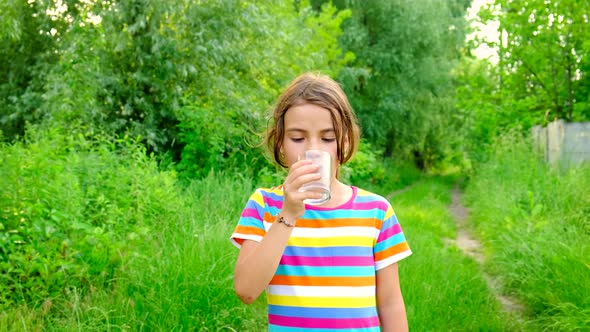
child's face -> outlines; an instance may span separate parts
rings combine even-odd
[[[313,149],[329,152],[332,157],[333,163],[333,167],[332,174],[336,174],[337,160],[337,141],[330,111],[319,106],[311,104],[304,104],[292,107],[284,114],[284,125],[285,131],[281,151],[284,155],[288,168],[297,161],[304,151]]]

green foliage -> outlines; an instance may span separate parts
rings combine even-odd
[[[588,119],[588,91],[589,87],[588,72],[588,16],[590,9],[587,1],[572,0],[553,2],[540,0],[528,1],[526,7],[516,1],[497,0],[479,14],[480,21],[484,23],[495,21],[499,23],[500,40],[487,42],[490,46],[498,50],[499,64],[492,70],[496,79],[490,82],[501,98],[497,100],[502,109],[509,111],[505,115],[511,121],[519,123],[525,128],[557,119],[563,119],[567,121],[584,121]]]
[[[546,165],[542,157],[535,153],[532,142],[512,133],[499,137],[494,143],[495,148],[491,157],[485,163],[477,164],[475,174],[467,188],[467,199],[473,213],[473,220],[488,250],[490,272],[503,276],[505,291],[521,299],[530,311],[531,319],[531,330],[587,330],[590,326],[590,278],[588,262],[590,255],[590,196],[586,193],[590,182],[590,173],[587,166],[563,171]]]
[[[44,12],[50,7],[50,1],[44,0],[31,2],[14,0],[0,1],[0,66],[0,127],[9,141],[24,134],[26,121],[38,121],[42,116],[39,111],[42,100],[41,93],[47,70],[58,60],[55,53],[57,41],[52,37],[51,33],[62,29],[62,21],[54,20]]]
[[[94,288],[77,287],[56,295],[42,307],[11,306],[0,314],[0,325],[7,330],[22,328],[64,331],[77,330],[93,331],[116,330],[214,330],[257,331],[266,329],[266,305],[263,297],[251,306],[244,306],[234,294],[232,287],[233,268],[238,252],[229,242],[228,237],[235,226],[237,216],[254,188],[252,180],[238,176],[212,172],[204,178],[192,181],[187,187],[175,189],[163,196],[151,196],[160,200],[170,199],[174,203],[153,201],[148,205],[165,204],[162,213],[145,216],[144,223],[150,230],[140,234],[136,240],[128,242],[109,283],[95,284]],[[431,178],[404,195],[394,197],[393,203],[414,251],[414,255],[401,263],[402,285],[406,299],[410,324],[420,331],[436,330],[441,327],[450,330],[501,330],[508,325],[487,290],[476,265],[460,254],[456,248],[447,246],[441,237],[452,237],[454,232],[453,223],[446,213],[448,194],[452,181]],[[75,136],[73,141],[91,143],[89,151],[104,151],[103,157],[110,155],[121,163],[119,154],[129,150],[119,149],[113,150],[113,142],[109,140],[97,140],[85,141]],[[157,179],[168,179],[174,182],[167,173],[151,172],[153,162],[132,169],[140,185],[147,178],[141,174],[150,173]],[[103,164],[95,166],[104,170],[103,180],[108,172],[125,183],[129,177],[121,167],[110,167]],[[126,187],[118,185],[102,192],[109,198]],[[83,149],[73,150],[70,142],[67,150],[80,158],[79,166],[84,159],[80,154]],[[123,216],[117,230],[124,232],[127,219]],[[150,192],[171,187],[159,183],[160,188],[150,186]],[[98,158],[86,161],[87,167],[95,164]],[[141,190],[139,195],[150,195],[149,191]],[[64,172],[68,173],[69,166],[62,164]],[[134,164],[133,157],[123,159]],[[103,252],[104,257],[110,257],[109,252]],[[71,142],[67,136],[60,139]],[[220,209],[219,201],[225,202]]]
[[[0,225],[0,330],[260,330],[265,328],[264,300],[246,308],[233,294],[231,274],[237,251],[226,241],[253,185],[276,185],[284,178],[257,146],[266,124],[268,107],[288,82],[303,71],[316,70],[340,79],[358,114],[365,138],[356,157],[342,168],[341,180],[386,196],[421,177],[417,167],[431,170],[437,163],[466,157],[473,165],[468,195],[477,229],[489,249],[489,271],[503,277],[506,292],[519,296],[531,311],[531,330],[587,330],[590,319],[588,265],[590,232],[587,167],[562,172],[545,166],[520,137],[497,135],[511,129],[521,132],[557,117],[583,121],[590,119],[588,1],[529,1],[526,7],[515,1],[499,0],[480,16],[482,21],[498,20],[507,42],[499,46],[499,65],[462,57],[466,22],[463,17],[469,1],[288,1],[166,1],[5,0],[0,2]],[[445,212],[450,180],[429,179],[416,185],[407,195],[392,199],[416,255],[401,266],[411,325],[423,330],[510,330],[484,286],[476,266],[441,238],[454,236],[453,224]]]
[[[335,7],[327,6],[319,13],[311,11],[303,2],[297,12],[289,2],[268,2],[255,5],[229,2],[212,2],[209,6],[195,6],[189,14],[191,21],[204,21],[208,24],[201,27],[196,37],[203,42],[203,54],[198,58],[207,59],[212,51],[216,56],[200,64],[202,76],[185,94],[183,106],[178,114],[180,122],[180,141],[184,146],[179,167],[184,173],[201,176],[211,169],[235,169],[241,172],[245,163],[254,166],[246,170],[255,170],[271,167],[261,156],[261,150],[253,148],[261,141],[257,134],[265,129],[269,106],[288,82],[303,71],[316,70],[335,76],[342,66],[352,59],[352,54],[342,54],[337,43],[337,38],[342,32],[338,26],[351,14],[347,11],[336,12]],[[220,36],[219,30],[226,32]]]
[[[349,10],[338,11],[332,5],[325,5],[320,12],[311,11],[306,1],[296,7],[292,3],[277,1],[254,4],[236,1],[168,2],[149,0],[108,2],[68,2],[63,10],[44,11],[41,1],[28,5],[9,4],[5,7],[15,20],[32,15],[51,24],[37,38],[27,37],[27,43],[44,45],[39,54],[50,54],[47,58],[35,58],[39,66],[15,66],[18,53],[7,49],[1,54],[5,60],[7,77],[38,67],[37,76],[27,75],[16,87],[11,78],[2,86],[7,90],[1,97],[12,100],[2,115],[4,133],[11,139],[22,133],[25,120],[35,123],[45,121],[47,127],[83,123],[94,130],[140,138],[147,151],[168,156],[187,177],[204,176],[211,169],[235,168],[259,154],[245,138],[264,127],[267,108],[287,82],[303,71],[318,70],[335,77],[342,67],[354,59],[354,54],[341,52],[337,39],[342,33],[339,25],[351,15]],[[1,36],[12,44],[20,43],[19,34],[7,28]],[[268,168],[267,162],[261,158],[254,164]],[[31,27],[30,34],[40,33]],[[49,9],[58,6],[48,2]],[[31,89],[31,95],[22,93]],[[45,38],[42,43],[36,39]]]
[[[132,136],[141,138],[149,151],[162,152],[172,150],[173,144],[178,138],[176,112],[179,106],[183,91],[196,76],[197,70],[192,62],[191,53],[183,51],[184,44],[178,37],[182,22],[177,16],[184,10],[183,3],[136,0],[110,3],[97,2],[89,9],[90,13],[73,20],[60,41],[60,58],[58,64],[50,68],[49,79],[46,86],[46,100],[43,110],[45,115],[54,123],[66,126],[71,122],[81,121],[95,129],[115,134],[127,133]]]
[[[465,154],[465,159],[469,161],[481,162],[486,158],[486,154],[495,137],[503,131],[513,128],[521,128],[518,122],[511,118],[509,109],[505,109],[501,105],[502,95],[494,87],[497,79],[494,75],[494,69],[488,62],[464,58],[454,73],[457,84],[457,96],[456,101],[458,110],[455,116],[459,125],[455,128],[464,135],[457,141],[454,147],[454,151],[460,151]]]
[[[350,1],[345,5],[353,11],[352,19],[344,23],[343,47],[355,53],[357,60],[354,64],[355,68],[343,70],[340,77],[350,95],[353,106],[358,112],[363,131],[371,142],[384,149],[384,154],[389,157],[393,155],[408,160],[414,159],[419,168],[428,169],[444,157],[449,138],[453,136],[453,87],[450,73],[459,58],[459,50],[464,41],[464,12],[466,4],[455,1],[372,1],[368,2]]]
[[[457,131],[466,134],[453,145],[471,162],[480,163],[487,158],[486,150],[491,147],[496,137],[501,133],[512,130],[527,132],[533,125],[543,125],[557,118],[572,121],[589,121],[588,99],[590,86],[588,79],[588,51],[587,32],[588,1],[568,1],[555,2],[539,1],[530,1],[523,7],[520,2],[499,0],[479,12],[477,21],[481,23],[499,23],[499,40],[486,42],[498,52],[498,64],[466,56],[454,72],[457,87],[456,99],[458,124]]]
[[[251,180],[210,173],[205,179],[191,182],[187,188],[181,188],[174,172],[159,171],[154,159],[146,156],[145,150],[139,142],[128,138],[116,139],[80,129],[69,133],[56,129],[48,132],[29,129],[26,142],[2,145],[0,149],[0,174],[4,182],[0,192],[0,278],[1,298],[0,330],[13,330],[25,326],[31,329],[84,330],[127,329],[173,330],[180,328],[188,330],[234,328],[241,330],[258,330],[264,322],[263,305],[244,307],[232,290],[232,267],[238,251],[227,241],[236,219],[253,187]],[[219,209],[219,201],[225,202],[224,207]]]
[[[386,195],[393,191],[404,187],[414,182],[421,177],[420,171],[412,164],[401,160],[383,159],[381,150],[374,148],[372,144],[363,139],[356,154],[351,161],[341,167],[341,180],[364,189]]]
[[[36,306],[47,299],[58,297],[68,291],[78,289],[85,292],[96,287],[113,287],[116,283],[114,277],[126,257],[135,254],[134,247],[162,217],[175,211],[180,194],[175,186],[175,174],[158,171],[155,161],[147,157],[144,149],[128,138],[113,139],[108,136],[79,130],[67,134],[58,129],[47,132],[30,130],[25,143],[3,144],[0,151],[1,162],[0,173],[4,183],[0,190],[0,271],[1,303],[3,307],[26,301]]]
[[[145,252],[155,251],[153,255],[147,255],[135,261],[131,270],[134,275],[128,279],[127,292],[136,304],[135,315],[146,318],[136,323],[145,324],[147,329],[218,330],[231,327],[236,330],[261,330],[265,325],[265,302],[263,298],[255,305],[251,307],[244,306],[238,299],[233,290],[233,269],[238,251],[228,240],[246,200],[254,189],[251,180],[237,176],[230,176],[220,173],[210,173],[206,178],[191,182],[183,192],[188,208],[184,217],[184,222],[177,225],[162,225],[154,239],[156,246],[149,244],[145,247]],[[159,285],[155,292],[145,292],[145,285]],[[147,270],[141,269],[142,266],[150,266]],[[224,201],[223,208],[218,204]]]
[[[364,182],[369,182],[373,183],[382,181],[385,177],[385,171],[383,165],[379,161],[382,151],[374,150],[373,146],[365,140],[362,140],[357,151],[353,158],[346,164],[342,166],[343,179],[348,179],[344,181],[353,183]]]
[[[0,96],[7,106],[2,111],[2,124],[6,137],[11,139],[23,134],[25,121],[66,127],[71,123],[81,122],[98,131],[141,138],[148,151],[168,156],[186,176],[203,176],[211,169],[234,167],[254,158],[258,153],[245,138],[264,128],[267,108],[287,82],[303,71],[317,70],[343,80],[371,141],[389,156],[393,154],[414,158],[420,167],[428,168],[444,157],[447,141],[441,138],[448,126],[446,114],[451,110],[448,74],[463,30],[462,4],[433,1],[422,7],[409,2],[371,2],[370,8],[355,2],[340,10],[330,3],[310,5],[309,1],[252,3],[235,1],[169,2],[146,0],[103,2],[69,1],[63,6],[48,0],[25,3],[9,2],[3,5],[5,20],[0,35],[8,45],[22,44],[36,47],[34,53],[22,48],[7,47],[2,52],[7,80],[0,83]],[[264,159],[258,159],[255,167],[269,167]],[[340,28],[350,21],[345,32]]]

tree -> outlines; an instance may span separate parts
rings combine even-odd
[[[91,130],[140,137],[148,152],[168,156],[189,174],[204,175],[212,168],[224,168],[238,165],[258,154],[247,139],[264,127],[267,109],[284,85],[303,71],[316,70],[335,76],[355,56],[342,52],[338,44],[341,23],[351,15],[349,10],[338,11],[334,6],[326,5],[318,12],[311,10],[307,1],[292,3],[281,1],[252,2],[248,1],[171,1],[143,0],[115,1],[46,1],[50,11],[37,0],[34,8],[11,3],[12,8],[26,9],[23,22],[31,15],[42,18],[56,28],[41,30],[41,36],[48,46],[43,54],[51,57],[41,61],[42,75],[25,79],[19,91],[10,81],[5,85],[14,90],[15,100],[26,100],[23,92],[34,87],[36,117],[30,120],[46,125],[66,127],[81,123]],[[27,109],[15,103],[13,108],[4,111],[7,119],[19,114],[27,115]],[[6,51],[6,70],[12,70],[14,51]],[[27,43],[34,44],[39,33],[32,28]],[[6,23],[3,38],[14,38]],[[259,158],[259,166],[266,162]]]
[[[62,15],[74,16],[76,12],[67,12],[58,14],[54,2],[50,0],[29,1],[5,0],[0,2],[0,65],[0,129],[8,140],[12,140],[23,136],[26,122],[37,122],[42,116],[39,110],[42,103],[42,96],[43,86],[48,69],[58,60],[57,50],[59,42],[59,34],[65,30],[66,23],[61,19]]]
[[[513,110],[514,120],[527,127],[560,118],[569,121],[588,118],[588,57],[588,46],[587,37],[590,32],[589,18],[590,10],[590,0],[579,1],[575,0],[553,1],[533,0],[524,5],[522,1],[506,0],[498,0],[479,14],[484,23],[494,20],[499,22],[502,42],[490,43],[499,50],[499,73],[501,77],[500,86],[503,96],[503,105]]]
[[[436,161],[443,158],[452,125],[449,121],[453,108],[453,88],[451,73],[459,58],[465,35],[465,24],[464,13],[469,1],[389,1],[382,0],[370,2],[350,1],[336,4],[352,9],[353,17],[344,27],[345,34],[342,38],[343,47],[356,55],[355,67],[342,71],[341,78],[350,94],[353,105],[359,116],[364,134],[377,145],[384,148],[385,156],[412,157],[421,168],[428,168]]]

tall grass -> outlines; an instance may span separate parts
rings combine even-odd
[[[118,273],[116,290],[100,289],[84,299],[66,298],[76,315],[72,317],[67,311],[54,315],[54,319],[47,320],[46,324],[51,330],[72,331],[104,331],[109,330],[154,331],[260,331],[266,328],[266,308],[262,298],[252,306],[244,306],[233,293],[233,268],[238,251],[228,240],[244,203],[244,197],[248,197],[252,184],[248,180],[211,174],[208,178],[192,182],[183,192],[183,198],[178,200],[177,212],[160,220],[159,226],[154,228],[137,247],[138,254],[130,258]]]
[[[480,268],[476,262],[462,253],[452,240],[456,238],[456,225],[448,211],[450,200],[450,191],[455,181],[453,177],[433,177],[418,183],[408,191],[392,199],[392,203],[414,254],[400,262],[400,280],[408,314],[409,323],[412,331],[503,331],[518,330],[518,326],[502,311],[499,303],[490,292],[483,278]]]
[[[265,325],[266,319],[262,302],[250,307],[241,304],[233,292],[233,268],[238,251],[229,241],[229,236],[233,230],[245,202],[244,197],[250,196],[253,186],[249,180],[231,176],[210,174],[208,178],[192,182],[183,192],[183,203],[186,204],[181,223],[170,223],[163,226],[160,234],[154,237],[154,243],[144,245],[143,251],[150,254],[137,259],[129,267],[128,278],[125,282],[126,293],[135,302],[135,315],[142,318],[136,323],[145,325],[149,330],[188,330],[217,331],[221,330],[254,331],[261,330]]]
[[[253,306],[243,306],[233,292],[232,274],[237,251],[228,240],[245,201],[253,189],[252,181],[236,176],[212,174],[185,187],[179,185],[174,173],[159,170],[156,162],[131,140],[118,140],[87,133],[64,133],[58,129],[48,133],[32,133],[27,142],[1,146],[0,150],[2,186],[0,190],[2,219],[0,258],[1,294],[0,331],[50,330],[55,331],[159,331],[216,330],[257,331],[262,329],[266,321],[261,301]]]
[[[0,306],[26,302],[35,305],[74,289],[87,290],[98,287],[108,287],[122,261],[135,252],[134,248],[163,215],[173,214],[178,194],[174,186],[175,174],[159,172],[155,161],[145,156],[145,151],[129,139],[116,139],[81,132],[68,133],[55,129],[46,133],[31,131],[26,142],[0,146],[0,173],[3,184],[0,188],[0,274]]]
[[[181,185],[173,172],[160,170],[156,162],[130,139],[119,140],[86,133],[65,133],[57,130],[30,137],[27,142],[0,146],[1,172],[4,186],[0,188],[2,221],[1,264],[2,309],[0,313],[0,331],[262,331],[266,329],[266,309],[263,295],[254,305],[244,306],[233,293],[233,268],[238,251],[228,240],[246,200],[256,186],[254,182],[237,174],[210,173],[208,177]],[[446,240],[455,237],[454,223],[448,214],[449,192],[454,180],[450,178],[435,178],[421,182],[402,195],[391,200],[415,254],[400,263],[401,278],[412,331],[500,331],[514,329],[487,288],[477,265]],[[403,179],[416,177],[412,174],[399,176],[380,189],[376,181],[371,189],[385,195]],[[359,177],[369,180],[379,172]]]
[[[528,309],[529,330],[544,330],[575,331],[590,330],[590,193],[590,167],[582,166],[567,169],[547,165],[531,147],[533,143],[514,135],[507,135],[498,139],[493,155],[488,162],[479,166],[467,189],[467,200],[473,211],[473,221],[487,248],[488,263],[487,267],[491,272],[503,278],[505,292],[518,296]]]

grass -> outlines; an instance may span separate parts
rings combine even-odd
[[[30,260],[47,269],[18,271],[20,290],[29,284],[44,291],[27,297],[10,292],[13,279],[2,279],[2,307],[0,311],[0,331],[261,331],[266,329],[266,309],[264,295],[251,306],[242,305],[233,292],[233,266],[239,251],[228,241],[243,206],[256,185],[252,180],[241,176],[217,173],[188,184],[180,184],[172,173],[156,169],[157,165],[141,151],[124,142],[113,150],[111,141],[97,142],[80,136],[70,140],[54,132],[52,139],[35,138],[27,145],[2,146],[0,151],[2,179],[10,179],[2,189],[2,227],[19,225],[23,217],[30,228],[21,227],[16,234],[6,229],[0,231],[3,278],[14,264],[30,267]],[[455,223],[449,215],[450,191],[456,180],[453,176],[424,178],[402,194],[391,199],[414,254],[400,263],[400,272],[410,325],[413,331],[463,331],[580,330],[588,324],[588,229],[587,172],[573,171],[564,175],[555,173],[539,165],[527,170],[517,161],[508,165],[492,162],[470,181],[468,190],[475,226],[486,244],[489,265],[485,268],[505,280],[505,290],[522,298],[531,311],[530,321],[523,327],[504,312],[486,286],[480,266],[461,252],[451,241],[456,235]],[[380,188],[377,182],[370,188],[385,196],[400,185],[390,181]],[[34,241],[42,232],[49,225],[53,230],[51,241]],[[63,243],[78,250],[76,255],[62,255]],[[396,179],[416,178],[414,173]],[[556,198],[550,193],[562,193]]]
[[[240,303],[233,291],[233,267],[238,251],[228,240],[244,202],[244,197],[248,197],[252,184],[247,180],[212,175],[205,179],[193,182],[185,191],[177,211],[180,216],[160,220],[158,226],[144,236],[133,255],[127,258],[109,287],[86,292],[75,289],[54,299],[49,313],[44,316],[42,307],[14,307],[0,314],[0,331],[27,331],[43,329],[54,331],[252,331],[263,330],[266,322],[265,307],[262,299],[250,307]]]
[[[498,302],[490,292],[482,276],[481,270],[477,263],[465,255],[449,240],[456,237],[455,224],[448,212],[450,201],[450,191],[455,180],[453,177],[432,177],[418,183],[408,191],[391,200],[413,252],[412,256],[400,262],[400,278],[407,309],[409,323],[412,331],[504,331],[517,330],[516,322],[512,322],[502,310]]]
[[[0,177],[7,180],[0,190],[0,277],[0,331],[115,331],[260,330],[265,321],[261,304],[247,307],[242,305],[233,292],[232,273],[237,251],[228,240],[253,185],[249,179],[212,174],[205,179],[181,186],[173,173],[158,170],[156,163],[130,141],[117,142],[111,140],[56,131],[30,138],[27,143],[0,146]]]
[[[500,138],[494,155],[489,162],[480,166],[467,188],[466,198],[473,212],[472,220],[487,249],[488,262],[486,268],[490,273],[501,277],[504,281],[504,292],[519,298],[527,308],[526,330],[579,331],[590,330],[590,196],[587,191],[590,186],[590,171],[588,167],[561,168],[548,165],[530,148],[530,142],[511,136]]]

